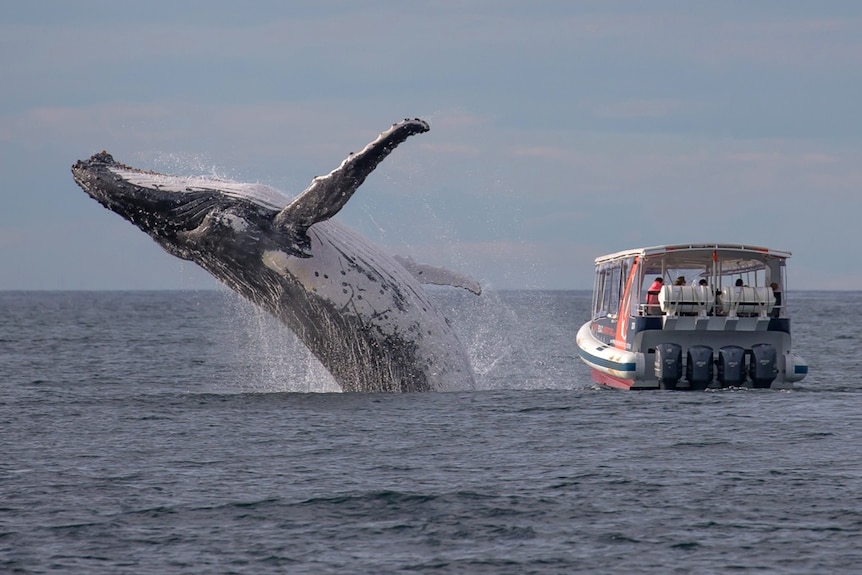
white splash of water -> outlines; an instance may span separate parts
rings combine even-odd
[[[289,329],[267,313],[232,292],[226,292],[226,311],[233,329],[234,343],[231,350],[238,356],[237,364],[243,365],[245,373],[242,380],[237,383],[237,391],[246,393],[311,392],[325,393],[340,392],[340,388],[331,375]]]
[[[497,293],[486,288],[482,295],[469,301],[458,322],[459,329],[472,363],[479,387],[483,389],[492,389],[496,387],[493,382],[498,372],[511,362],[511,358],[516,349],[510,334],[517,332],[518,318],[511,308],[503,303]]]
[[[204,176],[216,179],[232,179],[220,169],[207,155],[202,154],[159,152],[153,152],[149,158],[142,158],[153,164],[158,172],[188,175]]]

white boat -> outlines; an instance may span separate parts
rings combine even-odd
[[[786,264],[790,252],[739,244],[679,244],[626,250],[597,258],[591,317],[578,331],[576,342],[580,357],[591,369],[594,382],[621,389],[696,389],[735,387],[786,389],[804,378],[808,371],[806,362],[791,351],[790,319],[786,296]]]

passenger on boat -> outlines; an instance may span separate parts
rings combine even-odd
[[[684,276],[680,276],[675,280],[674,285],[678,286],[682,286],[686,285],[686,281]]]
[[[782,300],[782,295],[778,283],[772,282],[770,286],[773,292],[775,299],[775,303],[771,313],[771,317],[778,318],[780,315]]]
[[[647,306],[647,315],[661,315],[658,296],[663,286],[663,277],[656,277],[653,283],[648,287],[646,300]]]
[[[743,287],[744,283],[742,279],[743,278],[738,278],[735,283],[735,287]]]
[[[699,286],[707,286],[708,284],[708,283],[706,279],[701,279],[699,282]]]

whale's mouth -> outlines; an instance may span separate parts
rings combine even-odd
[[[115,161],[111,155],[103,151],[86,160],[80,160],[72,166],[73,179],[86,193],[105,207],[126,219],[157,240],[174,239],[178,234],[197,229],[218,203],[218,196],[210,191],[196,190],[181,191],[167,186],[160,186],[154,179],[161,175],[129,167]],[[149,185],[137,183],[148,179],[154,182]]]

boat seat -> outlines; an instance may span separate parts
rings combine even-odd
[[[776,298],[771,287],[767,286],[755,287],[741,286],[739,287],[724,287],[719,296],[719,304],[723,314],[731,316],[751,317],[756,316],[766,316],[771,313],[775,305]]]
[[[711,312],[714,302],[713,291],[707,286],[685,286],[667,285],[662,287],[658,297],[661,311],[669,316],[682,315],[699,315],[704,316]]]

